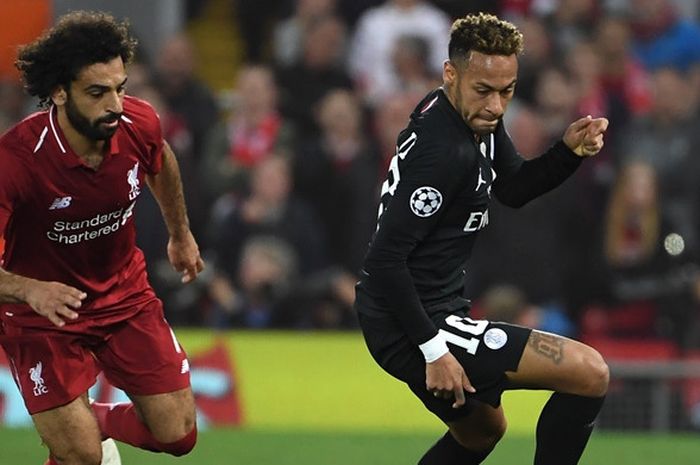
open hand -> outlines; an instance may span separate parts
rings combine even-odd
[[[49,282],[33,280],[27,285],[25,301],[36,313],[45,317],[51,321],[56,327],[61,327],[65,325],[65,319],[75,320],[80,315],[73,309],[78,309],[82,306],[82,301],[87,297],[86,293],[70,286],[57,282]]]
[[[595,155],[601,150],[604,144],[603,135],[607,128],[609,123],[606,118],[593,118],[589,115],[572,123],[566,130],[563,137],[564,143],[579,156],[583,157],[587,157]]]

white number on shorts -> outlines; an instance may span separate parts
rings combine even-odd
[[[455,315],[450,315],[445,320],[447,324],[463,332],[476,336],[482,335],[488,325],[488,321],[484,320],[473,320],[467,317],[461,318]],[[440,333],[445,339],[448,342],[463,348],[470,354],[475,354],[479,346],[480,340],[475,338],[466,338],[442,329],[440,329]]]

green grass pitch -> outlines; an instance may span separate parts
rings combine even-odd
[[[143,452],[124,445],[119,445],[124,465],[304,465],[382,465],[415,464],[423,451],[436,439],[434,435],[426,434],[380,432],[376,433],[304,432],[246,429],[232,430],[212,430],[201,433],[197,448],[188,456],[177,459],[165,455]],[[697,465],[700,461],[700,435],[664,435],[595,433],[580,465]],[[27,429],[0,429],[0,465],[42,465],[47,454],[33,430]],[[507,436],[487,460],[484,465],[523,465],[532,463],[533,438],[525,436]]]

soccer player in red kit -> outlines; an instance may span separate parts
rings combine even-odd
[[[101,463],[101,440],[111,438],[149,450],[181,455],[188,453],[196,443],[195,410],[186,355],[164,318],[162,304],[148,283],[143,253],[135,246],[134,205],[143,188],[149,187],[158,201],[169,232],[168,255],[173,268],[183,273],[183,283],[193,280],[204,267],[196,242],[190,232],[177,160],[162,136],[158,117],[148,103],[125,95],[127,77],[125,66],[133,56],[135,44],[126,25],[103,13],[73,12],[61,18],[55,26],[33,42],[20,48],[17,64],[29,93],[39,98],[45,110],[23,120],[0,138],[0,236],[3,232],[6,242],[0,274],[0,318],[2,322],[2,342],[27,408],[42,439],[50,451],[49,464],[94,465]],[[89,403],[87,393],[100,369],[114,385],[126,391],[134,403],[112,404]]]

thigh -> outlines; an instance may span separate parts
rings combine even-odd
[[[29,413],[34,414],[68,404],[89,389],[96,381],[96,377],[99,371],[92,352],[88,346],[87,339],[83,336],[55,331],[41,331],[5,325],[4,330],[6,337],[2,344],[8,357],[15,381],[19,388]]]
[[[185,351],[180,345],[164,317],[161,302],[156,299],[147,304],[138,312],[128,319],[105,329],[107,333],[107,342],[94,352],[106,376],[112,384],[132,395],[146,396],[174,392],[190,386],[189,365]]]
[[[476,393],[467,395],[468,401],[461,407],[456,409],[452,407],[453,400],[437,398],[426,389],[425,366],[424,358],[418,347],[411,342],[392,320],[370,317],[361,314],[359,319],[365,339],[371,353],[380,366],[390,374],[406,383],[412,391],[428,409],[444,422],[448,424],[471,414],[482,402],[489,404],[495,409],[499,406],[502,393],[508,386],[506,372],[516,370],[531,330],[527,328],[506,324],[466,318],[460,313],[437,316],[432,319],[440,331],[447,340],[450,351],[464,368],[467,375],[476,389]]]
[[[98,425],[87,402],[87,396],[85,394],[62,406],[32,415],[33,422],[42,440],[48,447],[53,456],[68,463],[99,463],[101,454],[101,437]]]
[[[447,424],[453,437],[465,448],[476,451],[481,451],[488,450],[494,447],[506,431],[507,422],[503,410],[502,406],[494,407],[490,405],[482,403],[478,403],[472,408],[472,412],[467,416],[458,419]]]
[[[476,392],[469,396],[495,407],[499,407],[502,393],[508,386],[507,372],[516,371],[532,329],[510,324],[485,320],[476,320],[457,314],[448,314],[432,318],[440,332],[446,340],[450,351],[460,363]]]
[[[529,338],[518,367],[517,371],[506,373],[512,388],[524,388],[547,389],[565,393],[588,396],[598,396],[603,395],[607,386],[608,371],[607,366],[599,353],[592,348],[579,342],[554,334],[533,330]]]
[[[184,437],[191,432],[195,425],[196,418],[194,398],[190,387],[173,392],[153,395],[130,395],[133,402],[139,414],[157,440],[163,443],[172,443]]]

